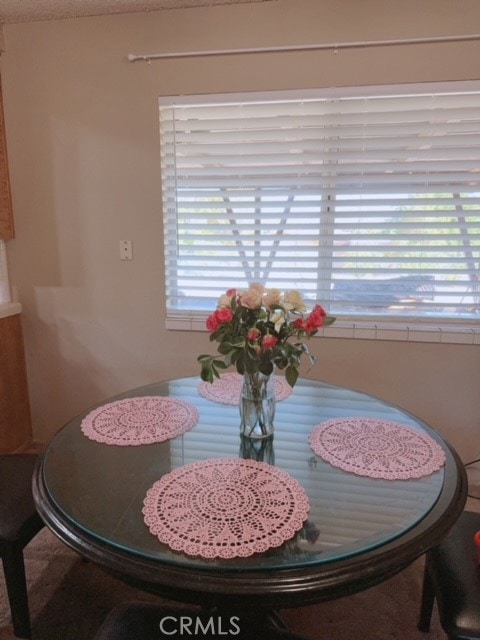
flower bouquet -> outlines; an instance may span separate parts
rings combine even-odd
[[[273,372],[275,367],[285,371],[286,380],[292,388],[297,380],[302,355],[307,353],[312,364],[316,361],[309,353],[305,340],[316,334],[320,327],[331,325],[335,320],[317,303],[309,313],[300,291],[292,290],[284,293],[277,289],[268,289],[256,282],[246,290],[230,289],[219,298],[216,311],[207,318],[207,329],[211,332],[210,340],[218,342],[218,351],[221,356],[201,355],[197,358],[201,365],[201,378],[210,383],[221,376],[218,371],[234,365],[238,373],[244,376],[240,402],[240,431],[243,436],[252,439],[263,439],[272,436],[274,431],[275,395]]]
[[[292,388],[296,383],[302,355],[306,353],[313,365],[316,359],[309,352],[305,341],[317,333],[319,328],[331,325],[335,320],[317,303],[308,314],[306,305],[300,292],[296,290],[284,292],[255,283],[245,290],[230,289],[219,298],[216,311],[207,318],[207,329],[211,332],[210,339],[219,343],[217,348],[220,356],[201,355],[197,358],[201,366],[201,378],[208,383],[221,376],[219,371],[234,365],[239,374],[271,376],[275,367],[285,371],[285,378]]]

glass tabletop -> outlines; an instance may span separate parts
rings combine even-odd
[[[45,451],[42,463],[42,479],[47,497],[79,533],[86,532],[91,538],[139,557],[189,568],[217,569],[224,566],[233,571],[272,570],[323,564],[358,555],[385,545],[402,536],[424,518],[436,503],[444,488],[445,468],[418,479],[402,480],[385,480],[363,477],[334,467],[314,454],[308,442],[308,436],[316,425],[328,419],[358,416],[395,421],[429,434],[444,447],[448,466],[451,462],[450,449],[439,436],[420,421],[402,410],[365,394],[308,380],[299,380],[291,395],[277,404],[274,439],[251,448],[239,436],[239,407],[216,403],[203,397],[198,390],[200,380],[196,377],[159,383],[132,390],[109,400],[154,395],[167,396],[188,402],[198,408],[199,420],[195,427],[183,435],[161,443],[135,446],[108,445],[90,440],[81,432],[81,422],[91,409],[70,422],[55,436]],[[149,532],[142,515],[143,501],[149,488],[165,474],[183,465],[203,460],[228,457],[256,458],[272,464],[287,472],[300,483],[308,496],[310,507],[308,519],[296,536],[277,548],[245,558],[223,560],[188,556],[172,550]]]

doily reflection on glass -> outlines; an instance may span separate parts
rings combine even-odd
[[[426,433],[403,424],[381,419],[354,417],[326,420],[315,427],[309,437],[310,445],[316,454],[334,466],[358,475],[386,479],[406,479],[417,478],[431,474],[441,468],[445,462],[445,454],[440,445]]]
[[[207,460],[189,464],[174,470],[157,481],[146,495],[143,508],[144,520],[151,533],[174,550],[193,556],[208,558],[223,558],[246,557],[281,545],[295,535],[302,527],[307,518],[309,509],[308,498],[299,483],[287,473],[263,462],[233,458]]]
[[[221,404],[234,405],[239,405],[241,392],[243,383],[243,376],[235,372],[223,373],[220,378],[216,378],[212,383],[203,381],[198,386],[198,391],[204,398]],[[275,398],[277,402],[284,400],[291,395],[292,389],[286,380],[280,376],[274,376]]]
[[[171,398],[156,396],[144,396],[125,399],[102,405],[88,414],[82,421],[81,428],[84,434],[89,438],[98,442],[113,445],[137,445],[157,443],[178,436],[193,428],[198,421],[199,415],[195,407],[184,401]]]

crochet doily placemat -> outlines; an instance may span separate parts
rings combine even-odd
[[[143,510],[144,520],[151,533],[174,550],[205,558],[226,558],[245,557],[277,547],[294,536],[302,527],[307,517],[309,509],[308,499],[301,485],[287,473],[264,462],[235,458],[222,458],[192,463],[176,469],[164,476],[154,484],[145,497]]]
[[[139,445],[157,443],[180,435],[194,427],[198,421],[199,415],[197,409],[192,405],[184,401],[173,398],[154,396],[143,396],[116,401],[100,406],[88,414],[81,423],[81,429],[87,437],[98,442],[113,445]]]
[[[211,383],[202,381],[198,387],[199,394],[207,399],[221,404],[238,405],[240,401],[240,396],[243,383],[243,376],[235,372],[230,372],[222,375]],[[275,397],[277,402],[285,399],[292,393],[292,389],[286,380],[282,377],[278,376],[274,376]]]
[[[310,434],[309,441],[314,452],[319,456],[334,466],[362,476],[387,479],[412,479],[431,474],[441,468],[445,462],[445,454],[440,445],[427,434],[403,424],[381,419],[356,417],[348,417],[328,420],[316,426]]]

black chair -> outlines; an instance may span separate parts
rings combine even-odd
[[[29,454],[6,454],[0,456],[0,553],[2,560],[13,625],[15,635],[20,638],[30,638],[31,634],[26,581],[23,554],[23,549],[43,526],[43,522],[37,513],[32,496],[32,473],[38,456]]]
[[[480,640],[480,570],[477,554],[477,549],[473,539],[476,532],[480,530],[480,514],[469,512],[463,512],[456,524],[445,539],[436,547],[427,552],[426,557],[420,617],[418,627],[423,632],[429,631],[433,605],[436,598],[441,625],[449,640]]]
[[[229,615],[183,608],[171,608],[153,603],[141,602],[130,602],[117,605],[107,617],[95,636],[93,640],[153,640],[195,637],[211,640],[234,636],[238,640],[306,640],[305,638],[278,626],[273,622],[260,622],[257,615],[254,619],[237,612]]]

